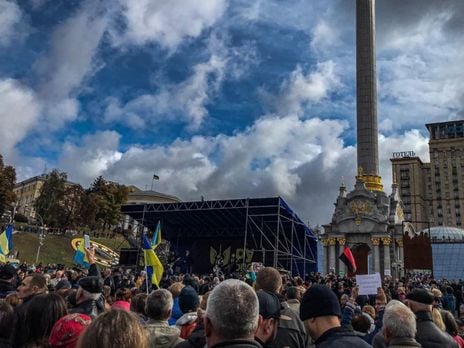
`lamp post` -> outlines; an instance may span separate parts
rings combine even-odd
[[[39,213],[38,215],[37,211],[35,214],[37,216],[35,217],[40,219],[41,227],[39,235],[39,243],[36,256],[36,262],[35,260],[36,265],[38,263],[41,247],[44,243],[45,235],[44,233],[45,231],[43,219]]]

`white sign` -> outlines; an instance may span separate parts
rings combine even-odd
[[[359,295],[373,295],[377,294],[377,289],[382,286],[381,285],[381,280],[379,272],[374,274],[364,275],[356,275],[356,282],[359,287]]]
[[[387,276],[391,276],[391,270],[389,269],[385,269],[384,271],[384,275]]]

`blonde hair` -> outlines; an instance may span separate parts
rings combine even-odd
[[[446,327],[443,320],[440,310],[436,308],[433,308],[432,313],[432,317],[433,321],[442,331],[446,332]]]
[[[374,307],[370,305],[366,305],[362,308],[362,312],[367,313],[371,318],[375,320],[376,316],[376,312]]]
[[[179,297],[180,293],[184,286],[184,284],[180,282],[176,282],[169,286],[168,290],[172,293],[172,297],[174,298]]]
[[[103,313],[90,324],[80,338],[76,347],[83,348],[91,347],[106,348],[118,347],[133,348],[147,348],[147,333],[141,325],[136,316],[126,311],[117,309]]]
[[[442,298],[442,296],[443,296],[441,291],[437,288],[433,288],[431,291],[434,297]]]

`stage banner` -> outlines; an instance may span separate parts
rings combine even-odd
[[[381,284],[381,280],[379,272],[374,274],[362,275],[356,275],[356,282],[359,287],[359,295],[373,295],[377,294],[377,289],[382,286]]]

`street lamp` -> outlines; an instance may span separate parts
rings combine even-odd
[[[43,246],[45,237],[45,229],[44,222],[42,217],[38,212],[34,211],[34,215],[36,220],[36,224],[37,226],[37,221],[39,221],[41,225],[41,227],[39,230],[39,243],[36,256],[36,260],[35,262],[37,265],[39,258],[40,254],[41,246]],[[33,207],[26,205],[25,204],[24,208],[28,209]]]

